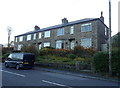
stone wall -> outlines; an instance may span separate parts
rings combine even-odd
[[[27,38],[26,34],[24,37],[25,37],[23,41],[21,42],[15,42],[15,46],[14,49],[17,50],[18,45],[21,44],[36,44],[38,48],[38,44],[40,44],[41,42],[43,48],[43,43],[46,42],[50,42],[50,46],[55,48],[56,46],[55,47],[56,43],[56,40],[64,40],[64,45],[65,49],[70,49],[70,41],[71,39],[75,41],[75,46],[80,45],[81,45],[81,38],[91,38],[92,40],[92,47],[93,47],[97,50],[101,50],[101,44],[105,44],[106,42],[106,38],[105,38],[106,36],[104,34],[105,25],[99,20],[95,20],[95,21],[86,22],[73,25],[64,27],[64,35],[60,36],[57,36],[57,29],[53,29],[49,31],[51,31],[51,37],[47,38],[44,38],[44,31],[40,32],[42,33],[42,35],[41,39],[38,39],[38,34],[37,32],[37,36],[36,40],[34,40],[26,41],[26,36]],[[81,32],[81,25],[85,23],[91,23],[92,25],[92,31],[86,32]],[[70,27],[73,26],[74,26],[74,34],[70,34]],[[32,40],[33,38],[33,33],[32,35]]]

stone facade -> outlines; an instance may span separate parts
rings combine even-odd
[[[56,41],[60,40],[64,41],[61,43],[62,47],[61,48],[67,49],[71,49],[71,46],[77,46],[82,44],[82,40],[80,39],[89,38],[91,39],[91,43],[90,47],[92,47],[99,51],[103,49],[100,48],[102,48],[102,44],[106,44],[108,37],[108,28],[100,18],[88,19],[84,19],[76,21],[71,22],[67,22],[69,21],[65,18],[63,19],[62,20],[62,24],[46,28],[32,31],[33,32],[30,32],[16,36],[15,37],[14,50],[20,50],[21,46],[25,44],[25,45],[34,44],[39,50],[40,48],[38,47],[44,47],[44,43],[50,42],[49,43],[51,48],[52,47],[57,48]],[[86,24],[84,25],[89,24],[90,24],[91,29],[90,31],[82,32],[82,25]],[[58,31],[58,29],[62,29],[60,28],[64,28],[64,34],[59,36],[57,35]],[[46,31],[50,31],[50,36],[45,38],[45,33]],[[31,39],[29,40],[27,40],[27,35],[31,35]],[[73,34],[71,34],[70,30],[73,25]],[[41,33],[41,38],[39,38],[39,33]],[[23,37],[20,42],[20,37],[22,36]],[[58,48],[60,45],[61,44],[58,44]],[[64,20],[67,20],[67,21],[64,22]],[[73,41],[73,43],[70,42]],[[88,28],[83,28],[86,29]],[[72,44],[74,45],[71,45]]]

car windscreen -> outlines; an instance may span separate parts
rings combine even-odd
[[[35,55],[29,54],[25,54],[24,56],[24,60],[27,61],[34,61],[35,59]]]

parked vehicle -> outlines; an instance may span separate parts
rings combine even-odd
[[[30,53],[11,53],[5,61],[5,66],[6,68],[10,67],[14,67],[19,70],[21,68],[30,68],[30,69],[34,66],[35,56],[34,54]]]

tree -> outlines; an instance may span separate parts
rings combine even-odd
[[[12,30],[10,26],[7,28],[8,34],[8,49],[10,46],[10,38]]]

